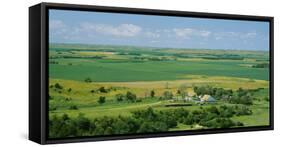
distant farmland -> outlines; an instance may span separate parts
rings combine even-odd
[[[61,47],[59,48],[51,48],[50,61],[60,63],[58,64],[50,64],[50,78],[62,78],[72,80],[78,80],[83,81],[87,77],[91,77],[94,81],[101,82],[115,82],[138,81],[147,81],[170,80],[184,79],[185,75],[225,76],[246,78],[253,79],[268,80],[269,76],[268,68],[254,68],[250,67],[259,63],[268,62],[267,60],[268,53],[258,52],[251,52],[243,51],[239,54],[237,51],[229,52],[214,50],[216,51],[211,50],[198,51],[194,50],[186,52],[186,57],[182,49],[179,58],[177,54],[171,54],[172,51],[163,49],[162,55],[160,49],[155,49],[145,50],[145,48],[138,49],[133,49],[126,53],[128,46],[127,48],[118,50],[119,47],[111,53],[113,46],[108,51],[104,47],[100,47],[94,50],[86,49],[70,49]],[[239,60],[232,60],[233,57],[240,57]],[[219,60],[219,55],[224,56],[223,59]],[[215,52],[215,56],[211,56],[212,52]],[[226,59],[228,54],[231,59]],[[216,57],[218,60],[210,59]],[[156,55],[160,53],[160,57]],[[257,61],[262,59],[265,61]]]

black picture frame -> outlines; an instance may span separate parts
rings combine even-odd
[[[256,131],[267,130],[273,130],[274,122],[274,100],[273,96],[274,68],[273,63],[274,51],[274,18],[272,17],[259,16],[239,15],[195,12],[175,11],[165,10],[143,9],[116,7],[93,6],[87,5],[61,4],[55,3],[40,3],[29,8],[29,139],[40,144],[66,143],[73,142],[98,141],[109,140],[143,138],[160,137],[205,134],[226,133],[235,132]],[[261,21],[265,21],[270,23],[270,68],[269,72],[270,78],[270,125],[268,126],[249,127],[241,128],[216,129],[200,130],[195,130],[172,132],[145,134],[121,135],[94,137],[81,137],[75,138],[53,139],[51,140],[47,138],[48,128],[48,103],[47,99],[48,91],[48,37],[48,9],[72,10],[87,11],[106,12],[119,13],[140,14],[151,15],[172,16],[185,17],[208,18],[238,20]]]

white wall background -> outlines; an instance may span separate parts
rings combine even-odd
[[[159,138],[147,139],[139,139],[115,141],[80,143],[57,145],[50,146],[93,146],[136,147],[153,146],[157,147],[186,146],[194,147],[207,146],[225,147],[252,146],[258,147],[275,146],[279,146],[281,142],[281,122],[280,118],[281,114],[280,102],[281,92],[280,94],[281,70],[280,72],[281,56],[280,42],[281,34],[280,30],[281,24],[280,25],[281,14],[279,0],[51,0],[50,2],[65,2],[69,3],[114,6],[160,9],[179,10],[188,11],[209,12],[254,15],[266,15],[275,17],[275,131],[267,131],[240,133],[234,133],[210,135],[203,135]],[[2,0],[0,6],[0,68],[0,147],[13,146],[39,146],[37,144],[27,140],[28,128],[28,7],[42,1],[36,0],[31,0],[27,1],[21,0]]]

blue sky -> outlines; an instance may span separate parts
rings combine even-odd
[[[49,15],[49,39],[51,43],[72,43],[95,44],[118,45],[148,46],[157,47],[188,48],[226,49],[253,50],[269,50],[269,22],[247,21],[214,19],[191,18],[183,17],[154,16],[150,15],[123,14],[95,12],[76,11],[64,10],[50,10]]]

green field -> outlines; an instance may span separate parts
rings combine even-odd
[[[231,127],[262,126],[269,125],[269,53],[264,51],[224,50],[155,48],[145,47],[100,45],[66,44],[50,44],[49,55],[49,97],[50,137],[56,138],[63,137],[104,135],[134,133],[170,131]],[[58,135],[54,130],[64,125],[68,127],[65,134]],[[214,97],[215,102],[199,101],[204,94]],[[129,122],[135,125],[129,129],[125,128]],[[114,125],[116,125],[124,126],[123,130]],[[82,128],[74,128],[80,124]],[[201,91],[195,90],[198,86]],[[171,119],[177,122],[168,121]],[[163,119],[167,121],[163,124]]]

